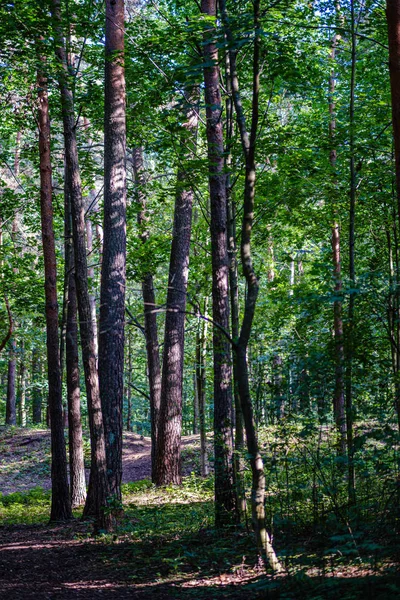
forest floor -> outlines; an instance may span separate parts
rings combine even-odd
[[[398,563],[388,556],[382,560],[343,562],[329,554],[320,561],[310,560],[310,539],[299,539],[287,560],[289,571],[285,577],[266,576],[258,561],[252,538],[243,528],[221,533],[213,529],[213,478],[202,480],[194,474],[198,467],[199,436],[189,436],[183,439],[183,464],[185,476],[182,487],[155,488],[150,481],[150,440],[131,433],[125,434],[123,499],[124,515],[115,534],[93,535],[93,523],[80,521],[80,511],[76,511],[74,521],[61,524],[49,524],[49,435],[45,430],[0,429],[0,555],[0,599],[44,598],[51,599],[131,598],[135,600],[190,599],[231,599],[312,600],[332,600],[340,596],[342,600],[394,600],[400,598],[400,579]]]
[[[50,467],[50,430],[39,429],[11,428],[0,427],[0,493],[5,494],[16,492],[26,492],[35,487],[41,487],[46,490],[51,490]],[[125,431],[123,442],[123,483],[127,483],[151,478],[151,439],[137,434]],[[183,475],[188,475],[199,468],[197,464],[200,445],[199,435],[183,436],[182,443],[182,461]],[[90,462],[90,449],[88,440],[85,436],[85,463],[88,468]]]

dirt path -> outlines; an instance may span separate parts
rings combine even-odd
[[[76,539],[85,530],[85,525],[75,521],[69,526],[14,526],[0,529],[0,600],[51,599],[76,599],[89,600],[94,598],[148,600],[200,598],[204,599],[227,598],[238,600],[243,597],[242,581],[239,575],[223,581],[220,577],[200,578],[196,572],[162,580],[159,571],[162,565],[147,560],[144,567],[141,558],[150,558],[152,550],[151,542],[120,542],[104,544],[93,539]],[[259,596],[249,595],[245,598],[254,598]]]
[[[18,429],[11,433],[3,427],[0,431],[0,493],[5,495],[14,492],[26,492],[35,487],[51,488],[50,471],[50,434],[48,430],[34,430]],[[144,479],[151,479],[151,439],[129,432],[124,432],[123,449],[123,484]],[[196,446],[199,449],[200,442],[198,434],[182,438],[182,452],[183,474],[188,476],[192,470],[198,471]],[[89,458],[87,452],[86,457],[87,463]]]

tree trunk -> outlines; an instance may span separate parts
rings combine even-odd
[[[208,476],[209,470],[206,433],[206,362],[207,340],[207,327],[208,323],[207,319],[208,297],[204,299],[204,320],[199,320],[196,335],[196,386],[198,398],[199,412],[200,446],[200,470],[202,478]]]
[[[38,349],[34,347],[32,351],[32,420],[33,424],[41,424],[42,420],[42,395],[39,381],[41,372],[40,361],[40,357]]]
[[[274,354],[272,361],[273,369],[272,378],[273,382],[273,386],[274,404],[276,416],[277,424],[284,418],[285,414],[285,396],[282,389],[282,358],[279,354]]]
[[[26,427],[27,422],[26,399],[26,375],[27,373],[26,364],[25,345],[22,339],[21,346],[20,374],[20,408],[19,406],[20,423],[22,427]]]
[[[355,219],[356,197],[355,140],[355,93],[357,29],[354,8],[354,0],[351,0],[351,69],[350,92],[349,123],[350,176],[350,207],[349,246],[349,270],[350,285],[353,291],[356,286],[355,259]],[[354,317],[355,294],[350,293],[348,314],[346,372],[346,399],[344,428],[346,437],[343,446],[347,443],[348,467],[348,495],[350,504],[356,504],[355,486],[354,453],[353,440],[353,399],[352,370],[354,351],[354,334],[355,330]]]
[[[91,190],[88,197],[88,204],[85,211],[86,220],[85,218],[88,262],[92,263],[88,268],[88,272],[90,299],[95,345],[96,361],[98,357],[98,331],[97,322],[96,299],[96,294],[95,271],[93,264],[94,260],[94,253],[95,247],[93,244],[93,226],[91,218],[91,215],[99,213],[99,206],[98,195],[95,190]],[[99,246],[98,253],[101,265],[102,241],[96,232],[97,241]],[[86,129],[90,126],[88,119],[84,117],[83,121]],[[93,142],[89,136],[88,141],[91,146]],[[96,230],[100,226],[96,225]]]
[[[128,432],[132,431],[132,386],[131,388],[132,380],[132,336],[130,331],[128,329],[128,379],[126,388],[127,402],[127,430]]]
[[[182,402],[184,345],[186,301],[193,200],[194,194],[193,189],[188,186],[189,171],[181,166],[193,159],[196,145],[198,121],[198,104],[199,90],[197,86],[185,97],[186,107],[186,122],[184,126],[187,132],[182,141],[183,152],[178,173],[174,217],[173,234],[170,257],[168,288],[167,295],[161,392],[156,461],[156,485],[181,484],[181,448]]]
[[[8,364],[7,389],[6,406],[6,421],[5,421],[7,425],[16,425],[16,342],[12,337],[10,345],[10,350]]]
[[[88,408],[91,439],[91,467],[88,492],[84,515],[95,515],[99,528],[110,529],[114,526],[111,513],[105,510],[109,493],[107,478],[105,443],[96,360],[94,335],[88,285],[84,211],[76,140],[73,96],[68,81],[68,66],[64,40],[61,27],[60,0],[52,0],[52,6],[56,47],[56,55],[59,61],[58,77],[60,86],[64,134],[66,166],[66,176],[71,206],[76,287],[79,315],[80,332]]]
[[[263,463],[259,450],[250,392],[247,353],[259,288],[258,280],[254,270],[251,252],[251,237],[253,225],[256,176],[255,152],[257,139],[259,116],[260,58],[260,0],[253,0],[254,20],[253,24],[255,37],[253,47],[252,76],[252,109],[250,134],[247,130],[246,120],[241,100],[236,64],[236,56],[231,32],[228,23],[225,1],[220,0],[221,15],[226,31],[229,46],[230,68],[233,98],[245,162],[245,183],[243,203],[243,212],[240,249],[243,272],[247,285],[247,293],[243,318],[238,341],[234,346],[237,356],[238,378],[238,387],[246,433],[248,451],[252,472],[252,518],[258,547],[261,554],[274,571],[281,571],[282,569],[271,543],[265,522],[265,479]]]
[[[230,307],[231,311],[231,332],[232,338],[236,344],[239,337],[239,296],[236,225],[236,207],[234,199],[231,178],[232,157],[231,150],[234,121],[229,52],[225,52],[225,63],[226,79],[225,83],[227,92],[226,105],[226,150],[225,154],[226,186],[228,241],[229,273]],[[238,387],[238,370],[236,354],[233,350],[232,355],[233,379],[234,411],[233,418],[235,429],[234,445],[235,449],[234,460],[234,467],[239,520],[246,513],[246,503],[244,491],[244,427]]]
[[[156,463],[158,432],[158,426],[161,392],[161,374],[158,335],[156,304],[153,280],[153,275],[148,272],[143,275],[142,284],[142,292],[144,307],[145,331],[147,362],[147,370],[149,385],[151,431],[151,460],[152,482],[156,483]],[[136,190],[136,199],[141,208],[138,214],[138,224],[142,243],[146,243],[149,236],[149,232],[146,227],[148,219],[146,213],[145,179],[143,165],[143,151],[142,147],[136,147],[132,153],[132,160]]]
[[[80,402],[80,384],[78,352],[77,304],[75,278],[73,273],[69,276],[68,297],[67,326],[66,331],[66,368],[68,411],[69,443],[70,485],[71,501],[72,507],[77,507],[85,503],[86,495],[86,487],[84,461],[81,417]]]
[[[40,57],[41,66],[37,76],[39,108],[38,112],[40,175],[41,218],[45,276],[47,352],[49,395],[49,409],[51,424],[51,453],[52,457],[51,472],[52,486],[51,521],[68,519],[72,517],[67,476],[67,463],[63,424],[62,396],[58,326],[57,279],[55,245],[53,225],[52,188],[52,175],[50,155],[50,125],[47,90],[47,79],[44,73],[44,59]]]
[[[214,400],[214,456],[215,478],[215,518],[217,527],[230,523],[236,518],[236,501],[233,462],[232,406],[230,346],[226,334],[229,330],[229,266],[227,246],[226,176],[224,170],[224,154],[221,95],[219,82],[218,51],[215,39],[215,30],[211,22],[207,20],[207,28],[204,32],[203,56],[205,65],[204,72],[208,154],[211,219],[212,284],[213,310]],[[211,18],[216,18],[216,0],[201,0],[201,12]]]
[[[196,368],[196,363],[195,365],[195,370],[193,376],[193,424],[192,431],[195,436],[199,433],[199,397],[197,385]],[[197,348],[197,343],[198,337],[196,333],[196,346]]]
[[[65,203],[65,276],[67,280],[67,304],[66,327],[66,373],[69,443],[70,489],[72,508],[77,507],[85,503],[86,495],[86,486],[84,462],[80,399],[80,377],[78,351],[77,301],[74,267],[74,256],[72,236],[72,221],[68,190],[66,190]]]
[[[122,425],[124,350],[125,289],[126,277],[126,138],[125,105],[124,48],[124,0],[106,0],[105,49],[104,175],[104,231],[103,254],[101,278],[99,336],[99,366],[100,386],[107,453],[107,470],[111,496],[121,501],[122,456]]]
[[[396,190],[397,194],[397,217],[400,228],[400,0],[386,0],[386,12],[388,31],[389,53],[389,67],[391,91],[392,117],[393,137],[394,141],[395,163]],[[395,399],[395,405],[400,431],[400,396],[396,392]],[[396,274],[397,286],[397,295],[400,295],[399,287],[400,275],[398,271]]]

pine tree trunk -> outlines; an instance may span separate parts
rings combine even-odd
[[[76,291],[79,315],[79,323],[88,407],[91,442],[91,467],[88,492],[84,512],[84,516],[95,515],[99,527],[103,529],[113,529],[113,519],[111,513],[105,510],[109,493],[107,478],[106,453],[96,360],[95,342],[89,293],[85,235],[85,222],[75,129],[74,106],[73,98],[68,79],[68,66],[64,40],[61,27],[60,0],[52,0],[52,8],[55,27],[56,55],[59,61],[58,79],[60,88],[64,133],[67,186],[71,205]]]
[[[188,132],[182,142],[183,150],[178,174],[174,216],[173,234],[170,257],[168,288],[167,295],[161,393],[156,460],[156,484],[161,485],[181,483],[181,437],[184,343],[186,302],[193,200],[194,194],[193,189],[188,186],[189,171],[183,167],[195,154],[198,120],[198,103],[199,91],[196,87],[185,99],[186,105],[186,122],[184,126]]]
[[[106,0],[105,51],[104,171],[104,231],[103,254],[101,277],[99,334],[99,368],[100,386],[107,453],[107,470],[111,496],[121,501],[122,460],[122,440],[124,345],[125,293],[126,275],[126,141],[124,51],[124,0]]]
[[[234,481],[232,419],[232,403],[230,345],[225,333],[229,331],[229,267],[227,242],[226,176],[224,170],[224,151],[222,121],[222,106],[219,80],[218,51],[215,39],[215,29],[207,20],[207,29],[204,33],[204,42],[203,46],[205,95],[207,130],[211,219],[211,228],[213,320],[214,388],[214,457],[215,479],[215,511],[216,527],[231,523],[236,517],[236,498]],[[203,14],[216,18],[216,0],[201,0],[201,10]]]
[[[59,349],[57,286],[57,276],[55,246],[53,223],[52,188],[52,176],[50,150],[50,125],[47,90],[47,79],[44,73],[44,58],[39,58],[41,65],[37,78],[39,107],[38,112],[40,175],[41,219],[45,277],[47,352],[49,395],[49,410],[51,425],[51,453],[52,457],[51,468],[52,489],[51,520],[55,521],[68,519],[72,517],[67,476],[67,463],[63,424],[61,375]]]

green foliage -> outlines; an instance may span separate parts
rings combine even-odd
[[[30,524],[43,523],[48,521],[50,508],[50,500],[51,496],[49,491],[37,486],[26,493],[16,492],[6,495],[0,494],[0,519],[3,525]]]

